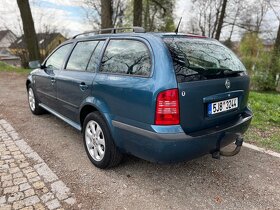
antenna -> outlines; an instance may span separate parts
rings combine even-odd
[[[180,25],[181,23],[182,17],[181,17],[177,26],[176,31],[175,29],[176,36],[179,30]]]

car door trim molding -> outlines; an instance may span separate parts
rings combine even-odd
[[[60,114],[55,111],[47,106],[41,103],[39,103],[39,106],[43,108],[54,115],[70,125],[80,131],[82,130],[80,125],[67,118]]]
[[[36,92],[40,93],[54,99],[56,99],[56,97],[46,93],[37,89],[36,88]]]
[[[60,101],[66,104],[71,106],[72,107],[76,109],[79,109],[79,106],[77,106],[71,103],[57,97],[56,99],[59,101]]]

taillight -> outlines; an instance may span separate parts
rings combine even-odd
[[[158,94],[156,104],[155,124],[158,125],[178,125],[180,122],[179,106],[179,102],[178,89],[171,89],[169,90],[163,91]]]

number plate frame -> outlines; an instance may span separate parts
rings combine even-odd
[[[209,116],[211,116],[226,112],[228,111],[237,109],[239,105],[239,102],[238,97],[237,97],[229,99],[220,101],[219,101],[211,103],[208,104],[207,108],[207,112]]]

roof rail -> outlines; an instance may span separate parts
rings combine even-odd
[[[101,34],[103,32],[105,34],[112,33],[110,34],[115,34],[118,32],[116,31],[122,30],[126,30],[131,29],[134,31],[132,32],[139,33],[145,33],[145,29],[142,27],[122,27],[118,28],[107,28],[98,30],[90,31],[78,34],[72,37],[72,39],[74,39],[78,37],[79,36],[93,34]]]

